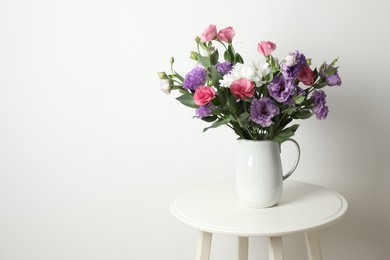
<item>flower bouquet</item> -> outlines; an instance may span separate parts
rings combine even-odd
[[[261,41],[257,47],[257,51],[264,57],[264,61],[254,60],[250,63],[245,63],[242,57],[233,47],[233,39],[236,33],[231,26],[218,31],[215,25],[209,25],[195,40],[197,47],[197,51],[192,51],[190,57],[197,62],[193,69],[187,73],[184,77],[174,70],[174,58],[170,59],[171,73],[162,72],[158,73],[161,80],[161,90],[168,94],[173,90],[177,90],[182,94],[175,98],[185,106],[195,109],[195,117],[210,123],[203,131],[225,125],[232,129],[239,139],[256,140],[270,140],[281,143],[293,136],[299,124],[290,124],[294,120],[310,118],[313,114],[320,120],[326,118],[329,110],[326,104],[326,93],[321,89],[327,86],[340,86],[341,82],[336,65],[337,58],[330,63],[323,62],[319,68],[311,68],[311,59],[307,59],[303,53],[296,51],[289,53],[280,61],[271,54],[276,48],[276,44],[270,41]],[[223,49],[223,56],[217,46]]]

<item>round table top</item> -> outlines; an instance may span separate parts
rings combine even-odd
[[[241,204],[235,194],[234,181],[221,182],[195,187],[178,195],[171,201],[170,206],[171,213],[180,221],[189,226],[206,232],[229,235],[242,236],[278,236],[295,233],[307,232],[311,230],[322,228],[331,224],[339,220],[345,215],[348,206],[345,198],[336,192],[317,185],[293,181],[284,181],[283,193],[280,202],[275,206],[263,209],[255,209],[246,207]]]

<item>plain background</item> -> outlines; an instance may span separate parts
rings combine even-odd
[[[301,50],[317,66],[338,56],[343,86],[326,89],[330,113],[326,120],[320,121],[314,118],[302,121],[295,137],[302,149],[301,162],[291,179],[322,185],[343,194],[349,202],[349,210],[344,219],[319,233],[324,259],[341,260],[387,260],[390,254],[389,156],[390,152],[389,81],[389,3],[384,0],[360,1],[319,0],[273,1],[212,1],[208,0],[130,1],[118,0],[22,1],[0,0],[0,260],[62,260],[110,259],[175,260],[194,259],[197,232],[174,219],[169,211],[169,202],[178,193],[194,185],[233,178],[236,144],[234,135],[226,126],[202,134],[206,123],[192,118],[194,111],[175,101],[176,94],[166,95],[159,90],[158,71],[169,71],[169,58],[176,57],[176,71],[184,74],[196,64],[188,56],[196,46],[193,40],[208,24],[216,24],[219,30],[230,25],[236,30],[235,49],[248,61],[261,58],[256,49],[258,41],[270,40],[279,45],[274,55],[282,59],[289,51]],[[233,260],[236,256],[235,239],[227,236],[214,236],[211,259]],[[303,236],[291,235],[284,239],[286,259],[307,259]],[[250,256],[254,259],[266,259],[267,242],[262,237],[250,240]],[[282,154],[286,168],[294,151],[286,144]]]

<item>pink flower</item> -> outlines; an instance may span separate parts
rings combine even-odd
[[[258,49],[257,47],[258,52],[265,56],[267,56],[271,54],[276,48],[276,44],[272,42],[268,41],[263,41],[259,43],[258,44]]]
[[[214,39],[217,35],[217,30],[216,25],[209,25],[202,33],[200,38],[200,42],[209,42]]]
[[[240,79],[233,81],[230,87],[230,90],[233,95],[237,98],[239,99],[243,99],[248,98],[253,96],[255,91],[255,84],[249,80],[245,78],[240,78]]]
[[[235,32],[232,27],[228,27],[223,29],[218,32],[217,37],[220,41],[223,41],[228,43],[232,41],[233,37],[235,36]]]
[[[298,73],[298,77],[299,81],[301,81],[304,85],[311,86],[314,82],[315,78],[315,74],[314,73],[310,68],[309,66],[305,66],[301,67]]]
[[[200,86],[195,90],[194,97],[194,102],[196,105],[201,106],[208,104],[209,102],[215,98],[216,93],[214,89],[210,86]]]

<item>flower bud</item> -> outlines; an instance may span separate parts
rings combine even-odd
[[[164,72],[158,72],[158,75],[160,79],[168,79],[168,77],[166,73]]]
[[[160,87],[161,91],[165,93],[165,94],[169,94],[171,90],[171,88],[170,81],[167,79],[162,79],[160,83]]]
[[[212,46],[208,48],[208,52],[211,54],[215,52],[216,50],[217,49],[213,46]]]
[[[190,54],[190,58],[194,60],[197,60],[198,58],[198,53],[197,53],[194,51],[193,50]]]
[[[295,55],[293,54],[295,53],[288,53],[290,54],[286,56],[284,60],[285,60],[287,66],[290,67],[291,67],[297,64],[297,60]]]

